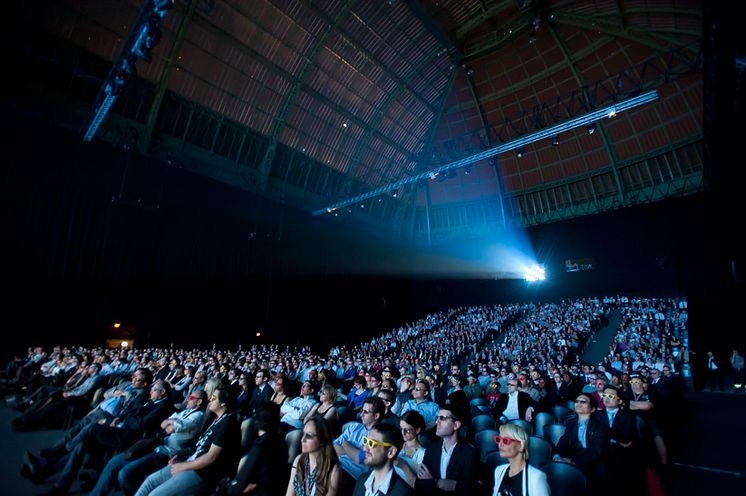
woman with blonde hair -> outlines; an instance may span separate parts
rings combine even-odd
[[[550,491],[546,476],[542,471],[528,464],[529,450],[529,437],[526,431],[519,426],[512,424],[500,425],[499,435],[495,437],[495,441],[498,445],[500,456],[509,462],[496,467],[494,474],[494,484],[493,496],[550,496]]]
[[[332,444],[333,440],[332,432],[329,422],[318,414],[305,421],[301,440],[302,452],[294,459],[289,483],[286,492],[286,496],[337,496],[340,473],[337,456]]]
[[[334,423],[338,418],[337,408],[335,406],[337,396],[337,392],[335,388],[329,384],[324,384],[320,389],[319,396],[320,402],[314,405],[305,416],[304,421],[308,421],[313,415],[321,415],[328,421]]]

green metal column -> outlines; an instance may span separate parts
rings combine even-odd
[[[583,79],[569,54],[566,46],[557,32],[556,28],[552,23],[548,23],[549,30],[552,35],[576,81],[581,88],[586,101],[591,108],[595,108],[595,103]],[[597,121],[596,123],[602,138],[603,143],[609,157],[610,163],[620,202],[624,203],[624,192],[618,171],[617,159],[607,131],[602,121]]]

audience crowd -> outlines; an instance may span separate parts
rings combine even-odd
[[[295,495],[450,494],[547,495],[553,487],[584,494],[645,494],[652,478],[665,485],[671,435],[686,387],[679,373],[689,357],[682,336],[687,324],[686,300],[618,297],[587,298],[542,304],[521,304],[460,308],[434,314],[352,347],[336,346],[324,357],[308,349],[262,345],[236,350],[34,348],[6,365],[0,383],[6,402],[21,413],[11,425],[17,431],[58,428],[66,430],[60,441],[36,454],[28,452],[20,474],[39,484],[50,483],[49,494],[66,494],[76,480],[91,494],[230,494]],[[582,363],[582,352],[614,308],[622,319],[607,356],[598,364]]]

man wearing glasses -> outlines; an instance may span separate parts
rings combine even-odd
[[[152,379],[152,373],[147,369],[137,369],[133,374],[130,383],[112,388],[104,394],[107,398],[66,432],[65,436],[50,448],[45,448],[40,451],[41,458],[58,458],[73,450],[94,426],[100,423],[103,425],[109,423],[114,417],[114,413],[128,409],[142,406],[148,398],[146,391]],[[28,452],[26,457],[33,460],[40,458]],[[31,469],[29,475],[33,478],[37,478]],[[111,408],[106,408],[107,401]],[[33,467],[33,462],[29,467]]]
[[[302,420],[305,416],[317,402],[315,398],[315,390],[312,382],[307,381],[302,384],[300,396],[286,402],[281,406],[280,411],[282,415],[281,422],[281,427],[286,433],[293,429],[299,429],[303,427]]]
[[[421,414],[425,420],[427,429],[432,428],[435,424],[439,408],[438,404],[430,400],[430,384],[425,380],[418,380],[412,392],[412,399],[402,405],[397,402],[392,408],[392,412],[400,417],[410,410],[414,410]]]
[[[609,425],[610,432],[609,436],[610,444],[606,454],[606,467],[608,479],[617,482],[608,487],[609,495],[619,495],[634,494],[636,488],[643,487],[643,465],[637,461],[645,457],[640,456],[636,426],[636,420],[634,416],[622,408],[623,402],[618,389],[613,386],[607,386],[600,395],[605,407],[605,411],[597,411],[596,416]]]
[[[517,378],[511,378],[508,382],[508,393],[500,396],[496,403],[494,411],[496,417],[501,418],[503,417],[508,420],[521,419],[531,422],[534,408],[534,402],[530,395],[522,391],[518,390],[519,384]]]
[[[258,405],[263,402],[270,401],[274,392],[268,383],[269,379],[269,372],[265,369],[259,369],[255,375],[255,388],[252,392],[249,404],[249,412],[253,415]]]
[[[381,423],[373,427],[367,436],[362,437],[364,457],[364,465],[371,469],[358,478],[354,491],[352,496],[407,496],[412,494],[412,490],[408,484],[396,474],[393,468],[393,464],[402,448],[404,442],[400,430],[388,424]]]
[[[418,470],[415,488],[417,494],[466,495],[477,494],[475,485],[478,479],[478,458],[475,448],[464,442],[459,442],[459,433],[468,412],[460,405],[448,405],[439,411],[436,422],[436,434],[440,441],[433,443],[426,449],[423,461]]]
[[[162,421],[160,426],[162,434],[157,438],[162,440],[155,448],[151,445],[152,452],[147,450],[138,453],[131,448],[113,457],[103,469],[95,486],[89,496],[105,495],[113,492],[117,479],[122,490],[126,494],[133,494],[148,475],[165,464],[174,456],[190,445],[191,441],[198,435],[203,424],[205,407],[207,403],[205,390],[197,390],[188,396],[186,409],[174,413],[166,419]]]
[[[55,472],[60,471],[59,477],[47,494],[66,494],[77,476],[87,454],[99,453],[106,450],[121,451],[146,433],[153,433],[160,423],[170,412],[172,408],[167,399],[171,387],[161,379],[153,383],[148,400],[141,405],[125,408],[120,415],[109,422],[102,420],[86,429],[81,434],[85,433],[69,453],[56,458],[29,457],[30,473],[45,478]]]
[[[334,448],[339,458],[340,467],[356,481],[366,470],[364,463],[364,452],[362,448],[362,438],[369,435],[371,429],[380,422],[385,410],[385,406],[379,397],[368,397],[363,404],[360,416],[362,422],[351,422],[345,425],[343,432],[334,442]]]

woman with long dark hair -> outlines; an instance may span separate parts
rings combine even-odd
[[[303,427],[302,444],[302,453],[294,460],[286,496],[336,496],[338,491],[339,471],[337,456],[332,445],[333,437],[329,422],[319,414],[307,419]]]

